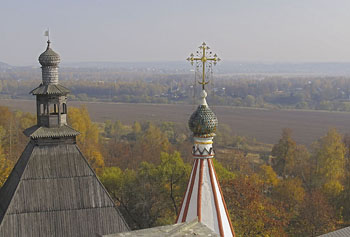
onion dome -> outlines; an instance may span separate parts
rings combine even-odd
[[[197,110],[192,114],[189,120],[189,127],[192,132],[193,132],[194,136],[211,136],[215,135],[216,129],[218,125],[218,121],[216,116],[213,112],[208,106],[206,102],[206,98],[207,94],[204,89],[201,94],[202,99],[202,103],[198,106]]]
[[[60,57],[59,54],[58,54],[50,48],[50,41],[47,41],[47,47],[46,51],[42,53],[39,57],[39,63],[43,66],[56,66],[58,65],[60,61]]]

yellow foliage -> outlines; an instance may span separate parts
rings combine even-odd
[[[279,183],[275,188],[274,191],[274,197],[278,200],[284,202],[286,206],[290,208],[291,211],[296,212],[304,200],[306,193],[302,185],[302,181],[300,179],[296,178],[287,178],[289,179],[281,180]]]
[[[262,180],[263,180],[264,184],[270,185],[271,186],[275,186],[277,185],[279,180],[278,179],[277,175],[271,166],[267,165],[262,165],[260,166],[259,175]]]
[[[84,146],[87,143],[98,143],[99,135],[99,133],[98,128],[96,124],[92,123],[87,109],[86,106],[81,106],[83,107],[77,108],[73,107],[69,109],[68,118],[69,123],[74,129],[78,130],[81,134],[78,138],[78,142]]]
[[[73,107],[69,109],[68,117],[68,121],[70,125],[81,133],[77,138],[77,142],[80,148],[92,167],[98,172],[104,167],[104,159],[100,150],[99,141],[99,137],[100,135],[99,130],[97,125],[91,121],[88,111],[85,105],[77,109]]]
[[[164,133],[161,132],[160,129],[152,124],[150,124],[148,129],[147,129],[143,135],[142,140],[143,144],[149,149],[160,148],[161,151],[167,151],[170,145],[168,140]]]
[[[2,186],[8,177],[13,167],[13,162],[5,158],[2,147],[0,145],[0,187]]]
[[[140,123],[136,121],[136,123],[135,121],[132,127],[134,133],[136,134],[140,133],[142,129]]]
[[[323,188],[326,194],[330,196],[337,195],[341,193],[344,189],[344,186],[339,182],[341,181],[335,180],[328,180],[323,186]]]
[[[327,194],[331,196],[337,195],[344,189],[343,184],[345,176],[345,158],[346,150],[343,142],[342,141],[342,136],[334,129],[330,129],[326,135],[327,136],[322,137],[316,145],[315,154],[317,161],[317,174],[320,186],[323,187],[323,191]]]
[[[102,155],[100,151],[96,147],[90,146],[86,148],[84,152],[85,157],[87,158],[90,164],[96,171],[98,174],[101,170],[101,168],[103,168],[105,164],[104,165],[104,160]]]

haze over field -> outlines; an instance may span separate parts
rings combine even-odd
[[[270,110],[262,109],[238,108],[223,106],[212,106],[219,119],[221,126],[228,125],[232,130],[232,134],[253,138],[260,142],[271,144],[277,143],[280,138],[282,129],[288,127],[294,131],[293,138],[299,143],[309,145],[327,132],[328,128],[336,128],[343,133],[350,133],[350,129],[348,125],[350,118],[350,113],[317,111]],[[184,127],[195,106],[187,105],[144,104],[110,103],[87,102],[71,101],[70,106],[77,107],[86,106],[90,114],[93,121],[102,123],[108,120],[114,121],[119,120],[124,123],[130,125],[135,121],[151,121],[155,123],[166,122],[173,122],[179,124]],[[7,106],[14,110],[18,110],[26,112],[31,112],[35,111],[35,102],[31,100],[0,100],[0,106]]]
[[[207,0],[197,1],[164,1],[160,0],[138,1],[104,0],[48,1],[40,0],[36,1],[2,0],[0,10],[0,34],[1,38],[0,51],[0,61],[13,65],[37,65],[37,57],[45,47],[45,38],[42,34],[49,26],[54,49],[61,54],[63,62],[100,61],[130,61],[181,61],[203,41],[207,42],[224,61],[273,62],[350,62],[350,56],[350,29],[348,25],[349,19],[350,2],[346,0],[298,0],[290,1],[258,0],[245,1],[241,0],[216,2]]]

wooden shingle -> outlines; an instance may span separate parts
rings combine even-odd
[[[128,231],[128,227],[114,203],[81,153],[76,144],[36,145],[32,140],[26,148],[9,177],[0,191],[0,236],[92,236]]]

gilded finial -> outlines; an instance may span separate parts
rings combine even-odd
[[[196,52],[197,57],[192,53],[187,59],[193,66],[194,62],[202,63],[198,65],[197,66],[197,70],[200,65],[202,66],[202,81],[198,81],[198,83],[202,85],[202,89],[205,90],[205,85],[209,83],[210,82],[205,80],[206,74],[205,76],[206,67],[209,67],[210,71],[213,63],[214,66],[215,64],[221,60],[215,53],[213,57],[211,57],[212,53],[210,50],[210,47],[207,46],[205,42],[203,42],[201,46],[199,48],[200,50]]]

